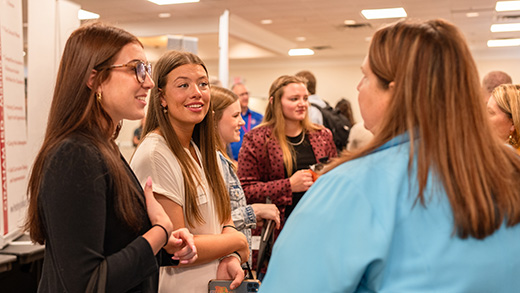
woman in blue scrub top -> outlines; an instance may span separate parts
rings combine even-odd
[[[275,245],[268,271],[259,292],[514,292],[520,288],[520,159],[512,148],[507,147],[492,134],[482,101],[476,65],[460,31],[443,19],[418,23],[402,21],[378,30],[372,39],[368,54],[361,67],[363,76],[358,86],[360,107],[365,126],[376,136],[367,146],[353,153],[346,153],[332,162],[295,209]]]

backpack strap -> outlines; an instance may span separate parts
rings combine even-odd
[[[314,103],[310,103],[310,105],[315,107],[316,108],[320,110],[320,112],[324,113],[323,112],[323,108],[318,105]]]

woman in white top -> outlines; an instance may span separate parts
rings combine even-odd
[[[187,52],[170,51],[161,57],[155,66],[153,78],[157,87],[152,89],[146,121],[143,131],[143,140],[138,146],[131,161],[131,165],[142,185],[148,176],[152,176],[154,194],[169,216],[175,228],[186,227],[193,233],[198,253],[198,260],[193,264],[162,268],[160,273],[159,292],[204,292],[208,290],[208,280],[213,279],[233,279],[232,288],[240,284],[245,275],[240,265],[249,258],[249,252],[246,237],[234,229],[231,213],[229,196],[220,172],[216,149],[216,140],[213,111],[211,111],[208,73],[204,64],[198,56]]]

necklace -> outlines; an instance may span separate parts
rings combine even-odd
[[[298,145],[302,144],[305,138],[305,133],[303,130],[302,133],[303,134],[301,140],[299,142],[295,143],[294,143],[289,140],[288,141],[289,144],[294,146],[298,146]]]

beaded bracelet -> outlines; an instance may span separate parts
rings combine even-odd
[[[167,245],[169,240],[169,236],[167,231],[166,228],[165,229],[162,225],[158,224],[154,224],[153,226],[152,224],[152,228],[157,226],[158,227],[162,228],[165,233],[166,237],[166,241],[164,245],[163,246],[163,247]]]

